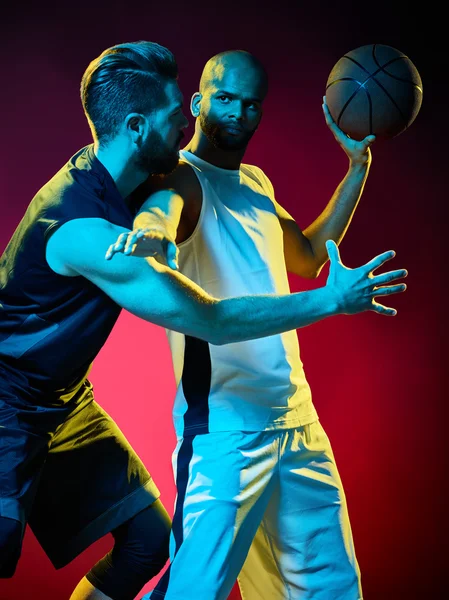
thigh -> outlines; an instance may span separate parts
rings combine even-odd
[[[277,456],[275,436],[263,433],[221,432],[188,437],[180,441],[174,455],[174,464],[178,492],[172,530],[170,554],[171,565],[153,593],[152,598],[171,598],[220,600],[227,598],[243,563],[269,498]]]
[[[19,402],[5,401],[0,396],[0,516],[20,521],[24,527],[29,515],[36,493],[39,481],[47,456],[52,434],[49,427],[44,427],[37,407],[27,407]],[[35,416],[37,423],[32,423]]]
[[[279,483],[270,501],[239,578],[239,582],[244,600],[251,600],[262,597],[267,600],[294,598],[302,600],[327,600],[330,596],[334,599],[357,600],[362,597],[359,568],[356,559],[344,491],[329,441],[320,423],[316,422],[303,428],[286,432],[283,442]]]
[[[159,493],[147,470],[116,424],[94,400],[70,418],[56,431],[40,481],[29,520],[30,526],[55,567],[62,567],[97,539],[116,528],[155,501]]]
[[[53,431],[65,416],[54,414],[48,415],[44,408],[29,404],[11,395],[0,396],[0,561],[2,565],[0,577],[11,576],[20,557],[22,542],[26,524],[30,516],[48,453]]]

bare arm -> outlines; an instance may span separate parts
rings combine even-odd
[[[346,176],[339,185],[323,211],[303,232],[293,218],[283,207],[276,203],[276,208],[284,236],[284,252],[286,264],[288,271],[309,279],[317,277],[328,259],[325,243],[330,238],[339,245],[348,228],[361,196],[368,173],[369,164],[364,165],[355,164],[350,166]]]
[[[104,256],[105,250],[117,236],[126,231],[101,219],[78,219],[62,225],[50,238],[47,245],[47,259],[51,268],[61,275],[86,277],[113,299],[116,303],[135,315],[158,325],[217,344],[243,341],[276,334],[308,325],[332,315],[370,310],[389,315],[395,314],[394,310],[374,302],[374,296],[402,291],[401,286],[392,286],[374,293],[377,278],[370,278],[366,270],[347,269],[335,258],[334,280],[323,288],[295,294],[280,296],[251,296],[219,300],[211,296],[194,283],[179,273],[161,265],[151,258],[126,257],[119,253],[113,261],[105,261]],[[385,283],[405,274],[396,272],[395,277],[383,275]],[[393,256],[390,252],[387,258],[383,257],[378,266]]]
[[[202,199],[202,193],[200,184],[190,165],[181,162],[172,174],[165,176],[153,176],[145,185],[145,199],[141,205],[133,223],[133,232],[122,234],[108,249],[106,257],[109,261],[118,251],[128,255],[145,257],[154,256],[159,260],[173,269],[178,269],[177,258],[178,253],[176,244],[184,241],[190,236],[196,225],[200,214]]]
[[[323,109],[327,124],[337,141],[349,158],[349,168],[344,178],[338,186],[322,213],[302,232],[299,227],[287,211],[277,204],[277,210],[284,235],[284,250],[287,270],[310,279],[317,277],[328,259],[325,243],[330,239],[340,244],[348,228],[361,197],[371,164],[371,154],[369,146],[375,140],[374,136],[367,136],[363,141],[358,141],[348,138],[338,127],[333,120],[323,98]]]
[[[184,198],[177,193],[173,188],[168,188],[156,191],[145,201],[134,219],[133,226],[134,229],[147,229],[160,228],[165,229],[172,239],[176,240],[178,228],[181,218],[182,211],[184,207]]]

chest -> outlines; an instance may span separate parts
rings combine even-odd
[[[204,179],[202,183],[202,197],[201,202],[192,203],[183,220],[185,227],[182,232],[190,242],[185,249],[188,254],[190,248],[195,247],[197,257],[204,263],[219,264],[226,263],[228,268],[232,265],[242,273],[265,270],[283,255],[283,235],[273,200],[258,185],[245,182],[225,182]]]

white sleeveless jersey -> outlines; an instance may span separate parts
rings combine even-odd
[[[177,437],[210,432],[235,430],[244,431],[256,431],[297,427],[317,420],[317,414],[312,403],[310,389],[303,370],[296,331],[249,341],[216,346],[199,339],[172,331],[167,331],[172,354],[177,387],[173,416]],[[216,167],[188,152],[180,151],[180,159],[193,167],[201,185],[203,198],[199,221],[191,237],[179,245],[179,270],[215,298],[225,298],[250,295],[290,293],[283,250],[283,233],[275,210],[273,188],[269,180],[259,167],[242,164],[240,170],[229,170]]]

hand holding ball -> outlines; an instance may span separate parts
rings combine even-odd
[[[387,139],[397,136],[408,128],[415,119],[421,107],[423,90],[421,78],[415,66],[405,54],[390,46],[378,44],[370,44],[348,52],[335,64],[328,78],[326,86],[326,102],[331,115],[338,127],[355,140],[361,140],[370,134],[375,135],[377,139]]]

